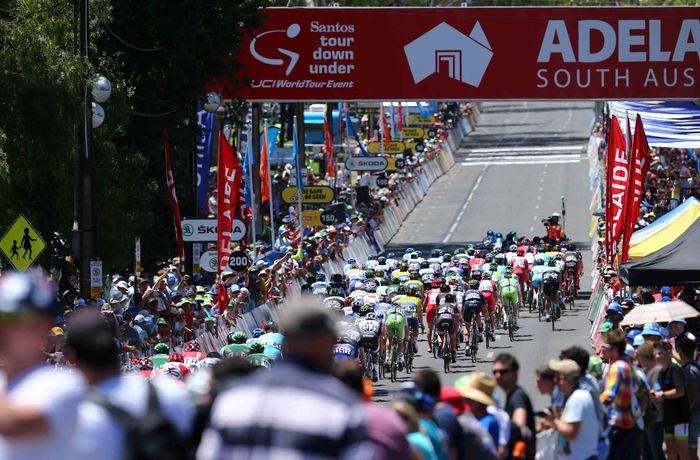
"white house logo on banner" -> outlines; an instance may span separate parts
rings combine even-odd
[[[260,54],[256,49],[256,44],[259,39],[267,35],[274,34],[285,34],[287,38],[292,39],[298,36],[301,30],[300,25],[296,23],[289,26],[286,30],[273,30],[262,33],[253,38],[249,46],[250,51],[255,59],[265,64],[276,66],[281,66],[285,64],[285,60],[281,56],[286,56],[289,60],[284,75],[289,76],[299,59],[299,54],[284,48],[276,48],[280,56],[276,57],[267,57]],[[276,35],[274,40],[279,40],[282,38]]]
[[[468,36],[448,24],[443,22],[405,46],[404,49],[414,81],[417,84],[433,74],[446,72],[449,77],[475,87],[479,87],[483,76],[493,56],[493,51],[478,20]]]

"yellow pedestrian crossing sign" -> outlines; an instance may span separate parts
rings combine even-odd
[[[0,241],[0,249],[13,267],[20,271],[24,271],[32,265],[39,257],[46,247],[46,243],[40,235],[24,215],[20,214],[12,225],[6,232]]]

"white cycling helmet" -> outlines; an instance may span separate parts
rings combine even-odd
[[[513,252],[517,251],[517,245],[514,244],[509,247],[509,249],[512,253]]]
[[[371,313],[367,313],[367,315],[365,317],[366,320],[376,320],[376,316],[374,312],[369,312]]]

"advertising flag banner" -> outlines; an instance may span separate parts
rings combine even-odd
[[[622,262],[628,261],[629,245],[630,239],[637,221],[643,193],[643,184],[651,162],[651,151],[648,145],[641,117],[638,113],[637,115],[633,140],[633,145],[631,149],[631,158],[633,158],[632,169],[630,176],[629,192],[627,198],[627,205],[625,229],[623,234],[622,255]]]
[[[197,109],[197,117],[198,131],[196,141],[197,169],[197,191],[196,196],[197,204],[197,208],[201,214],[208,214],[208,207],[207,203],[209,188],[209,172],[211,164],[211,154],[215,114],[205,111],[200,105]]]
[[[219,273],[222,268],[227,266],[231,252],[231,243],[233,236],[233,224],[235,215],[240,206],[241,196],[242,171],[233,147],[229,143],[222,131],[219,135],[218,170],[217,185],[218,189],[217,218],[218,236],[217,234],[218,265]],[[219,286],[219,303],[224,305],[228,298],[225,287]]]
[[[179,268],[184,270],[185,258],[185,253],[182,229],[180,223],[181,219],[178,200],[177,199],[175,184],[171,166],[171,150],[168,130],[164,127],[163,134],[164,149],[166,173],[166,181],[167,185],[169,202],[172,210],[178,248],[178,253],[181,267]]]
[[[379,8],[264,8],[264,24],[245,37],[237,57],[244,71],[237,76],[238,82],[217,82],[225,95],[255,101],[360,101],[510,99],[616,99],[620,100],[695,99],[700,79],[700,6],[671,6],[667,7],[559,7]]]
[[[613,260],[617,251],[617,244],[623,231],[625,220],[625,211],[627,207],[627,196],[631,166],[627,152],[625,139],[616,116],[613,115],[611,125],[607,156],[607,185],[609,190],[608,194],[609,198],[606,204],[606,243],[608,247],[609,261]]]
[[[267,127],[265,128],[261,142],[261,147],[259,175],[261,183],[260,185],[261,193],[261,204],[270,199],[270,173],[269,164]]]
[[[324,113],[324,145],[325,149],[326,171],[326,175],[330,177],[334,177],[336,168],[335,164],[334,147],[334,143],[332,133],[331,133],[326,115]]]

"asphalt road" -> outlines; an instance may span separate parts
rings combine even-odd
[[[414,210],[389,245],[388,250],[401,251],[407,247],[428,251],[438,247],[451,250],[466,243],[482,239],[488,229],[505,234],[513,229],[520,235],[534,236],[545,234],[541,219],[561,210],[561,196],[565,197],[566,211],[565,229],[570,238],[585,248],[584,265],[590,262],[588,232],[590,221],[588,211],[591,195],[588,184],[588,163],[585,153],[593,112],[592,103],[568,102],[495,102],[484,104],[484,110],[476,130],[467,137],[456,156],[456,164],[449,172],[435,182],[426,197]],[[572,345],[591,346],[588,337],[589,323],[586,317],[587,299],[590,289],[590,280],[586,278],[581,281],[582,293],[573,310],[566,310],[553,332],[550,323],[538,322],[537,315],[521,312],[520,327],[514,342],[510,342],[505,331],[497,331],[496,341],[488,351],[481,343],[476,364],[466,359],[463,346],[458,352],[458,359],[450,374],[442,374],[442,362],[428,355],[425,335],[421,337],[414,369],[429,367],[440,370],[444,384],[451,384],[460,376],[473,371],[490,372],[494,357],[501,352],[513,353],[520,362],[520,384],[528,391],[536,408],[543,408],[547,401],[535,390],[534,369],[557,357],[560,350]],[[380,382],[375,387],[377,400],[389,400],[391,391],[410,378],[404,371],[398,383]]]

